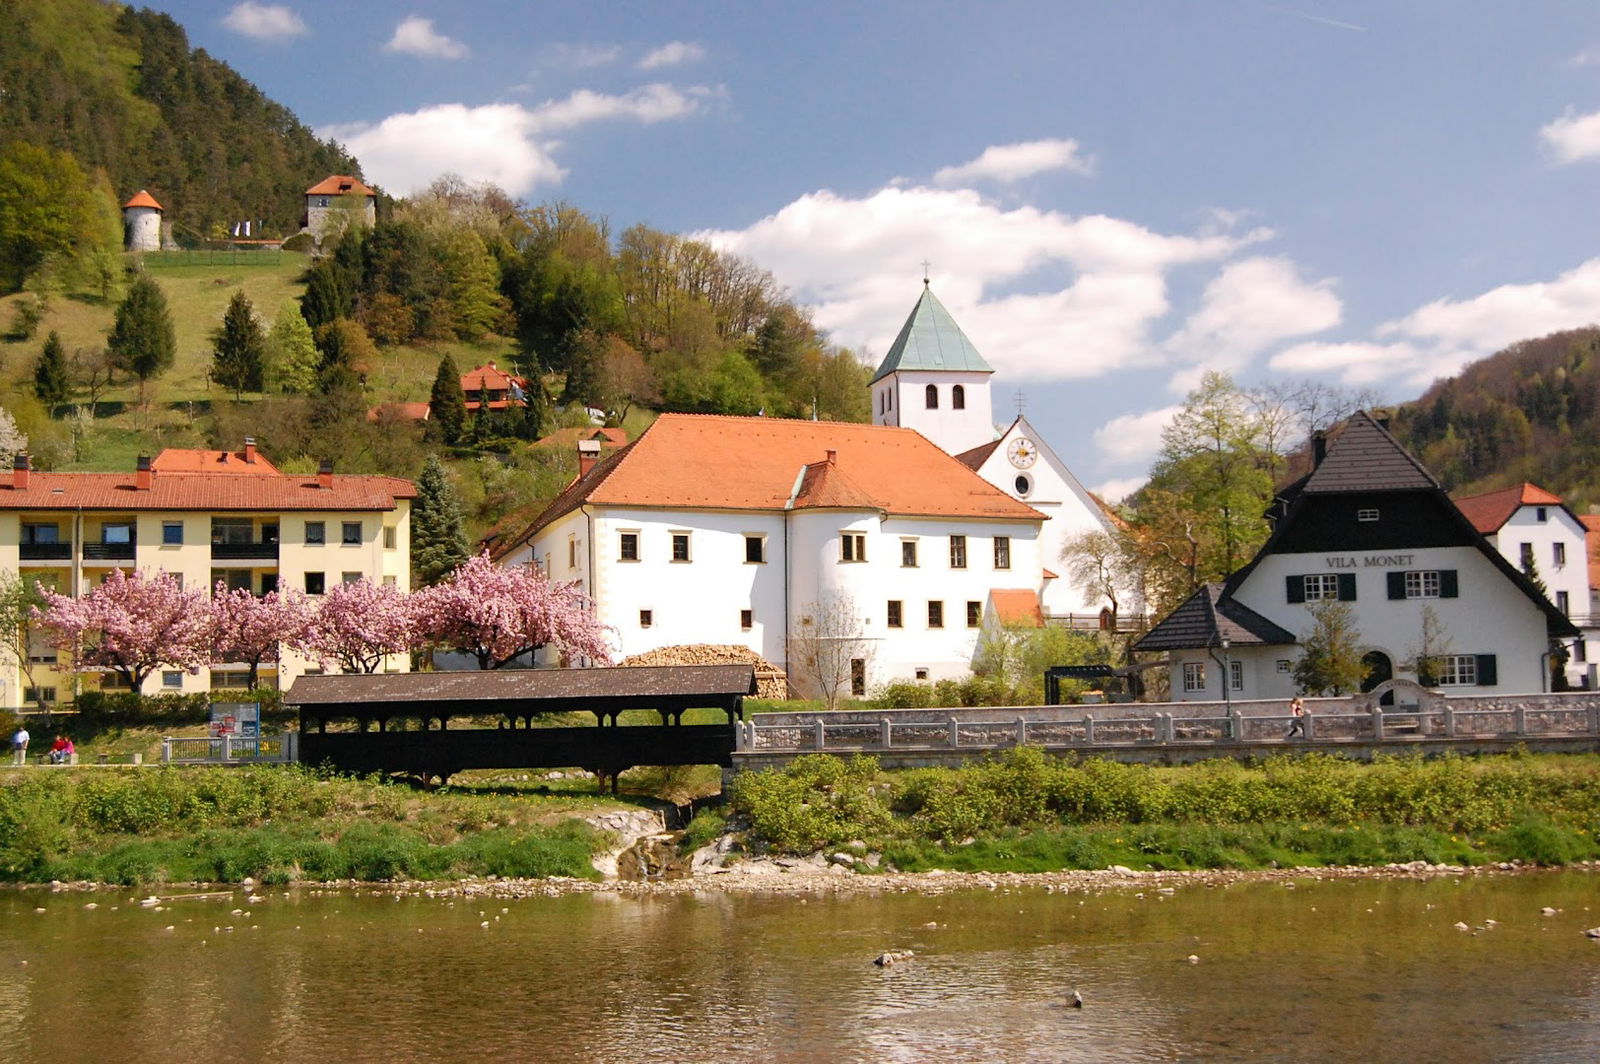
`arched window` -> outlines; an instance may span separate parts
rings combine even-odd
[[[929,383],[925,390],[925,405],[927,409],[938,409],[939,404],[938,399],[938,393],[935,385]]]
[[[958,410],[964,409],[965,404],[964,395],[964,387],[958,384],[952,387],[952,408]]]

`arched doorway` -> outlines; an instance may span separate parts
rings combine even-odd
[[[1380,685],[1393,678],[1393,663],[1388,655],[1380,651],[1372,650],[1363,655],[1361,660],[1365,673],[1360,689],[1364,693],[1370,692]],[[1379,700],[1382,706],[1394,706],[1394,695],[1392,690],[1384,693]]]

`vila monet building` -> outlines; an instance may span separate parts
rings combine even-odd
[[[1416,679],[1415,658],[1425,649],[1437,663],[1436,686],[1479,694],[1545,691],[1552,641],[1572,641],[1580,631],[1483,534],[1379,420],[1358,411],[1330,446],[1316,438],[1313,471],[1280,492],[1269,515],[1272,533],[1256,556],[1223,583],[1203,586],[1134,645],[1134,650],[1170,652],[1173,700],[1282,699],[1297,693],[1292,669],[1313,619],[1308,607],[1329,599],[1349,603],[1367,671],[1364,691],[1392,678]],[[1425,610],[1436,624],[1433,646],[1424,646]]]
[[[17,456],[8,483],[0,482],[0,566],[60,592],[77,594],[103,580],[112,569],[173,574],[188,588],[211,588],[218,582],[260,594],[290,586],[314,596],[336,583],[364,579],[408,589],[411,482],[384,476],[334,474],[327,462],[317,475],[282,474],[247,438],[242,451],[164,450],[153,459],[141,457],[131,473],[51,473],[32,470],[27,455]],[[39,641],[28,649],[33,683],[14,661],[0,671],[0,705],[71,701],[75,679],[87,687],[107,684],[115,675],[76,677]],[[150,677],[143,693],[177,693],[243,685],[244,667],[218,663],[196,675],[171,670]],[[275,678],[281,687],[306,670],[308,663],[286,653]]]

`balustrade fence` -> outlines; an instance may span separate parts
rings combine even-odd
[[[296,761],[298,733],[287,732],[279,735],[250,738],[230,736],[212,737],[166,737],[162,741],[161,762],[168,764],[218,764],[279,763]]]

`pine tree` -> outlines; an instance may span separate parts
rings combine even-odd
[[[447,353],[439,363],[429,402],[431,421],[443,442],[452,445],[459,443],[466,425],[466,398],[460,383],[460,374],[452,357]]]
[[[436,455],[429,454],[417,483],[417,496],[411,514],[411,560],[416,586],[426,586],[440,582],[468,559],[468,548],[461,500],[447,478],[443,464]]]
[[[264,337],[250,301],[243,291],[235,292],[228,305],[222,324],[213,334],[213,362],[211,377],[218,384],[233,390],[237,400],[243,391],[261,391],[263,386],[264,356]]]
[[[57,332],[52,331],[46,340],[34,370],[34,391],[39,400],[50,410],[69,401],[71,394],[71,382],[61,341]]]
[[[174,325],[162,289],[147,275],[141,274],[135,278],[117,312],[107,344],[117,366],[134,374],[140,381],[141,403],[146,382],[171,366],[175,358],[176,340]]]
[[[329,259],[320,259],[306,274],[306,289],[300,303],[301,314],[312,329],[316,330],[348,314],[351,299],[344,289],[339,275]]]

